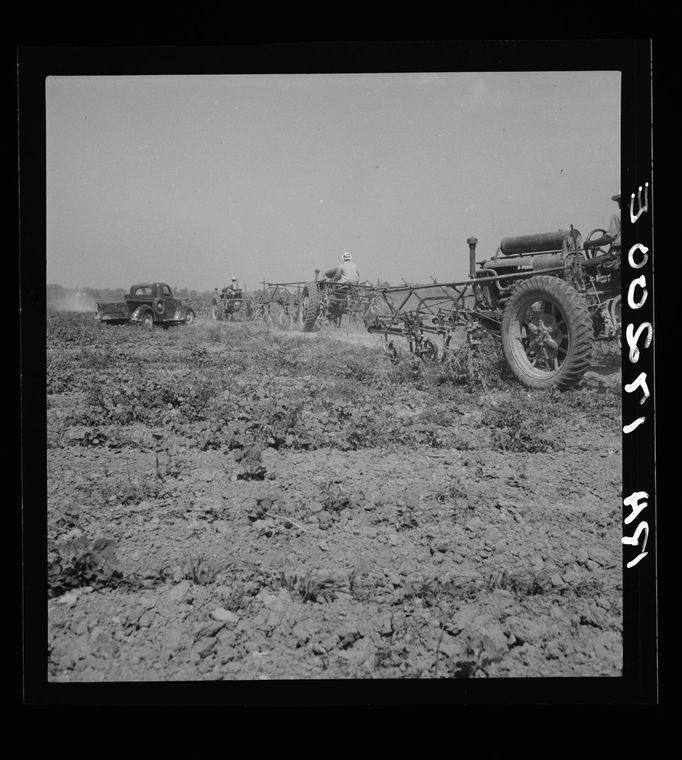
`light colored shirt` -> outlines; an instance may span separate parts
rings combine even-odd
[[[339,282],[344,283],[350,282],[355,283],[359,282],[359,273],[354,262],[350,261],[345,261],[338,267],[339,275]]]

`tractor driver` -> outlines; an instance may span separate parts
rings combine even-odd
[[[602,274],[609,276],[609,280],[612,285],[616,286],[620,281],[621,259],[621,194],[617,194],[611,197],[618,205],[618,211],[612,214],[607,233],[598,238],[590,241],[586,244],[586,247],[598,247],[602,245],[610,245],[608,253],[603,256],[597,257],[592,259],[593,262],[600,261],[599,268]]]
[[[232,277],[231,281],[231,285],[228,287],[227,292],[228,297],[233,298],[237,298],[241,297],[241,290],[238,282],[236,277]]]
[[[343,284],[357,284],[359,281],[359,272],[349,252],[343,252],[342,261],[341,265],[325,271],[325,277],[335,282]]]
[[[599,238],[589,241],[589,247],[597,247],[610,244],[609,253],[620,254],[621,248],[621,194],[617,194],[611,197],[618,205],[618,211],[613,213],[611,217],[608,232]]]

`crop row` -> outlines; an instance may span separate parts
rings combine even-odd
[[[528,393],[503,377],[498,346],[486,345],[486,354],[475,365],[479,377],[462,377],[457,359],[430,367],[405,357],[393,364],[374,347],[345,344],[324,337],[314,340],[255,331],[248,326],[227,330],[212,324],[184,330],[143,332],[133,327],[111,330],[91,320],[67,318],[61,323],[56,315],[48,324],[47,383],[49,423],[48,445],[64,445],[66,429],[89,428],[79,440],[88,445],[126,443],[125,428],[142,426],[185,439],[201,449],[234,449],[252,445],[297,449],[337,448],[349,450],[397,444],[468,449],[478,447],[476,429],[460,425],[459,410],[471,406],[473,392],[479,396],[481,427],[489,432],[485,444],[501,450],[539,452],[564,448],[555,430],[579,415],[587,417],[593,426],[613,426],[621,408],[619,394],[582,389],[563,394],[556,391],[535,392],[529,405]],[[119,427],[118,436],[101,431]],[[544,434],[549,427],[555,432],[551,437]],[[78,336],[77,346],[67,336]]]

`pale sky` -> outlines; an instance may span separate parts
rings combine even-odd
[[[311,280],[316,269],[337,265],[344,250],[351,251],[363,280],[430,282],[467,278],[469,236],[477,236],[479,259],[493,256],[501,238],[577,227],[584,235],[596,227],[606,228],[616,206],[610,197],[620,190],[620,72],[561,72],[164,76],[59,76],[46,79],[47,139],[47,281],[68,287],[127,288],[136,281],[158,280],[200,291],[224,286],[233,275],[253,290],[262,282]]]

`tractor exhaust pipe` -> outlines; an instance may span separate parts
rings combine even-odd
[[[314,276],[315,281],[318,281],[320,270],[321,269],[316,269],[314,270],[315,274],[315,278]]]
[[[476,251],[476,246],[478,242],[478,239],[474,237],[470,237],[467,241],[469,248],[470,277],[475,279]]]

